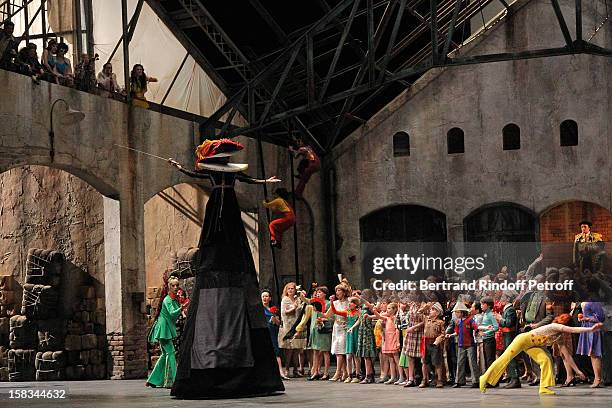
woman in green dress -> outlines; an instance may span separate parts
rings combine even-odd
[[[163,300],[159,315],[152,328],[149,337],[149,343],[159,342],[162,353],[149,377],[145,385],[148,387],[158,387],[171,388],[174,382],[177,367],[173,340],[177,337],[176,326],[176,321],[182,310],[185,316],[185,309],[188,303],[188,299],[179,298],[178,294],[179,286],[179,279],[175,277],[171,277],[168,281],[168,294]]]
[[[296,337],[301,335],[308,324],[309,334],[308,347],[313,350],[313,365],[311,371],[311,376],[307,380],[328,380],[329,376],[331,341],[331,327],[325,325],[326,318],[325,313],[329,307],[329,302],[324,301],[328,293],[328,289],[323,286],[319,286],[316,290],[313,298],[310,303],[306,308],[302,319],[296,329]],[[321,361],[322,357],[324,361],[323,373],[321,373]]]

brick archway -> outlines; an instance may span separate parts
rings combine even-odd
[[[539,215],[540,225],[540,241],[544,243],[557,243],[550,246],[551,250],[545,256],[548,265],[569,265],[572,261],[572,247],[575,235],[580,233],[579,222],[586,219],[593,223],[592,231],[602,233],[604,241],[609,241],[612,236],[612,211],[593,203],[584,201],[569,201],[555,205],[544,211]],[[610,265],[612,261],[612,250],[608,247],[606,264]]]

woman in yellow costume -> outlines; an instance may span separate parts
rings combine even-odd
[[[555,376],[553,370],[552,360],[548,354],[542,347],[549,346],[553,344],[561,338],[562,333],[574,333],[593,332],[601,329],[603,324],[599,323],[589,327],[571,327],[566,325],[572,317],[568,314],[563,314],[559,316],[550,324],[542,326],[525,333],[519,334],[506,349],[502,355],[496,360],[480,378],[480,390],[484,393],[488,385],[495,386],[498,382],[512,359],[524,351],[535,361],[540,365],[541,375],[539,390],[539,394],[545,394],[554,395],[555,393],[547,387],[555,386]]]

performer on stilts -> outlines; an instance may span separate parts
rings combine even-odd
[[[253,184],[273,183],[281,181],[274,177],[264,180],[252,178],[241,172],[249,167],[245,164],[230,163],[229,158],[244,147],[240,144],[228,139],[207,140],[196,149],[196,172],[187,170],[174,160],[169,158],[169,163],[191,177],[207,179],[212,183],[212,191],[208,201],[200,239],[196,283],[191,299],[191,304],[181,339],[176,380],[171,394],[181,399],[231,398],[269,394],[284,390],[270,337],[260,296],[256,272],[234,188],[235,180]]]
[[[302,157],[297,169],[298,173],[297,178],[299,178],[299,182],[294,192],[297,198],[303,198],[303,193],[307,183],[312,175],[321,169],[321,163],[319,158],[312,147],[305,145],[302,140],[298,139],[296,142],[297,148],[293,148],[290,144],[289,149],[293,154],[295,158]]]
[[[480,378],[480,390],[484,393],[489,386],[495,386],[499,381],[501,377],[512,360],[523,351],[527,353],[531,358],[539,364],[541,372],[539,390],[539,394],[546,394],[553,395],[556,393],[548,388],[555,385],[555,378],[551,356],[541,347],[549,346],[558,341],[563,333],[579,333],[594,332],[600,330],[604,324],[598,323],[590,327],[571,327],[567,325],[571,318],[570,314],[562,314],[555,318],[554,322],[518,335],[514,339],[499,358],[495,360],[487,370]]]
[[[264,207],[269,208],[273,213],[282,214],[282,217],[277,218],[270,222],[269,227],[271,246],[276,247],[280,249],[282,245],[282,236],[285,231],[294,226],[296,221],[295,214],[289,203],[289,194],[285,188],[279,188],[275,190],[277,198],[269,202],[264,201],[263,203]]]
[[[158,342],[162,353],[145,384],[146,386],[154,388],[158,387],[171,388],[174,382],[176,374],[176,362],[175,351],[173,340],[177,338],[176,325],[176,321],[181,312],[185,313],[189,300],[179,296],[179,279],[175,277],[170,277],[167,282],[168,286],[168,295],[164,297],[159,315],[154,323],[149,336],[149,342],[153,343]]]

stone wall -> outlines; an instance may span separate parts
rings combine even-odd
[[[47,248],[63,252],[72,264],[86,272],[102,286],[104,282],[104,249],[102,196],[90,185],[76,177],[62,170],[41,166],[22,166],[0,174],[0,190],[2,194],[0,202],[0,275],[14,275],[21,284],[24,272],[27,253],[29,248]]]
[[[168,268],[172,268],[172,260],[175,252],[184,247],[197,247],[205,210],[208,195],[202,187],[184,183],[166,189],[149,200],[145,205],[145,262],[147,287],[161,285],[163,272]]]

